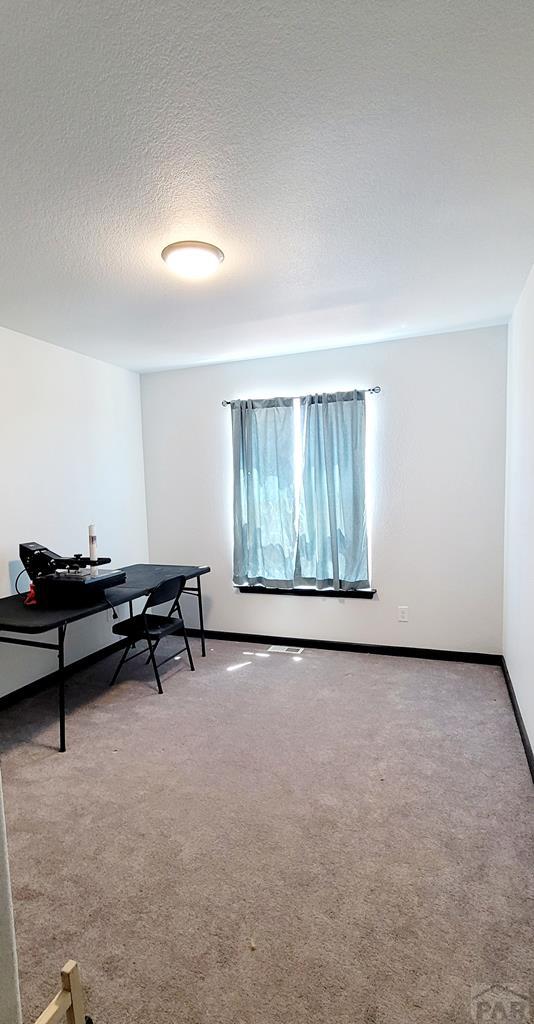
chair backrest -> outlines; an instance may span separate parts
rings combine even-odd
[[[59,1024],[61,1020],[66,1020],[68,1024],[86,1024],[91,1019],[85,1016],[83,992],[78,964],[70,959],[65,965],[61,973],[62,988],[41,1014],[34,1024]]]
[[[150,608],[170,602],[175,602],[179,600],[185,586],[186,581],[185,576],[181,575],[164,581],[153,588],[148,595],[144,611],[145,612]]]

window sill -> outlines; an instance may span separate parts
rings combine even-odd
[[[270,588],[262,586],[240,586],[234,588],[244,594],[257,594],[280,595],[307,597],[327,597],[372,600],[374,596],[377,592],[376,589],[344,590],[305,588],[284,589],[282,588]]]

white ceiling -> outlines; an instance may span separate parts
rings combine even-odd
[[[138,370],[305,350],[506,320],[534,258],[534,4],[529,0],[201,0],[4,0],[0,49],[0,110],[3,156],[0,168],[0,324]],[[182,237],[216,242],[227,255],[219,276],[208,283],[180,283],[159,259],[163,245]]]

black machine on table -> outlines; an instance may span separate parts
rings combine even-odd
[[[107,588],[119,585],[126,581],[126,574],[124,570],[103,570],[99,567],[111,563],[110,557],[100,557],[92,559],[79,553],[71,556],[62,556],[35,542],[21,543],[19,549],[20,559],[33,586],[32,599],[28,604],[33,603],[45,607],[62,607],[73,605],[90,603],[102,595]]]

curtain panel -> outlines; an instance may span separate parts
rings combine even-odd
[[[234,584],[287,589],[304,586],[320,589],[352,590],[369,586],[368,555],[365,498],[365,392],[350,392],[309,395],[296,402],[290,398],[231,402],[234,469]],[[300,435],[300,445],[295,445],[295,438]]]
[[[332,588],[340,591],[369,587],[368,556],[365,497],[365,392],[354,392],[309,395],[300,400],[302,446],[303,450],[301,489],[294,582],[296,586],[314,586],[318,589]]]
[[[290,589],[293,585],[295,545],[295,519],[294,444],[294,415],[292,399],[281,399],[235,401],[231,403],[234,474],[234,557],[233,580],[237,585],[256,584]]]

